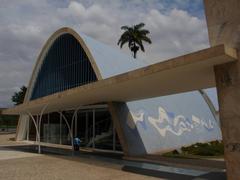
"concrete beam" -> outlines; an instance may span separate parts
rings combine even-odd
[[[171,59],[170,60],[158,63],[132,71],[88,84],[40,98],[38,99],[27,102],[4,111],[5,114],[18,114],[27,110],[34,114],[39,114],[42,106],[48,103],[47,113],[61,110],[62,109],[74,109],[81,105],[93,104],[107,102],[124,102],[162,96],[206,88],[215,87],[215,76],[213,66],[229,62],[236,61],[236,50],[228,48],[222,45],[221,45]]]

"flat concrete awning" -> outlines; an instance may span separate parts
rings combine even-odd
[[[38,114],[43,107],[47,105],[45,112],[52,112],[61,110],[72,109],[82,105],[83,105],[114,101],[129,101],[161,96],[173,94],[195,90],[209,88],[215,86],[215,76],[213,67],[216,65],[238,60],[236,50],[227,48],[223,45],[213,47],[186,55],[178,57],[129,72],[106,79],[61,92],[31,101],[25,103],[3,111],[4,114],[20,114],[30,112],[33,114]]]

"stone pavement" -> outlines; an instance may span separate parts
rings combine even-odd
[[[121,155],[106,153],[81,152],[77,152],[73,155],[71,151],[57,148],[42,147],[43,154],[36,154],[37,150],[36,146],[22,143],[21,145],[11,140],[13,135],[0,135],[0,161],[0,179],[7,180],[45,180],[78,179],[105,180],[137,179],[141,180],[150,179],[154,179],[161,178],[159,179],[182,180],[199,179],[204,180],[215,179],[222,180],[226,179],[225,172],[223,171],[215,172],[208,168],[206,169],[196,169],[189,167],[178,167],[176,166],[144,162],[140,162],[125,160],[123,160]]]
[[[86,163],[79,161],[57,157],[45,155],[40,155],[34,156],[33,156],[11,159],[0,159],[0,179],[7,180],[68,180],[77,180],[81,179],[86,180],[112,180],[110,179],[117,180],[136,179],[140,180],[151,179],[158,179],[152,177],[140,175],[122,171],[116,168],[102,167],[94,164],[94,162],[90,163]]]
[[[76,180],[80,179],[85,180],[121,180],[130,179],[128,180],[136,179],[140,180],[151,179],[158,179],[153,177],[136,174],[128,172],[122,171],[120,165],[111,165],[107,163],[100,163],[93,160],[82,159],[70,156],[56,155],[36,154],[38,153],[23,151],[25,149],[23,148],[14,147],[19,143],[11,140],[14,138],[14,134],[0,134],[0,180]]]

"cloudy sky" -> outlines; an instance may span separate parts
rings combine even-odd
[[[49,36],[60,27],[67,26],[77,29],[94,38],[117,48],[117,41],[121,33],[120,27],[123,25],[130,25],[142,22],[146,23],[146,27],[151,32],[150,36],[153,42],[152,46],[146,45],[146,53],[139,53],[139,57],[151,62],[162,61],[172,57],[209,47],[208,37],[202,0],[104,0],[80,0],[76,1],[62,0],[0,0],[0,107],[11,106],[11,96],[21,85],[27,85],[37,56],[41,48]],[[125,48],[124,53],[130,53]]]

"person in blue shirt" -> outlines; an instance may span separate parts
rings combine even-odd
[[[81,142],[81,140],[77,137],[75,137],[73,141],[74,149],[74,151],[79,151],[80,146]]]

